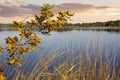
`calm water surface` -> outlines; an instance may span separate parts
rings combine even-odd
[[[56,49],[57,48],[62,48],[62,50],[65,50],[68,46],[70,53],[72,49],[74,49],[74,53],[76,57],[78,53],[78,51],[80,48],[83,54],[87,53],[86,52],[86,50],[87,48],[89,52],[92,53],[92,51],[90,51],[94,48],[93,54],[94,52],[95,54],[95,50],[98,50],[96,49],[101,48],[102,52],[102,54],[106,53],[106,49],[110,57],[114,57],[112,56],[117,55],[117,61],[119,65],[120,63],[120,33],[119,31],[107,31],[103,30],[99,31],[95,30],[72,30],[68,31],[55,31],[51,32],[51,35],[39,35],[39,38],[40,36],[42,40],[42,44],[40,44],[40,45],[42,49],[36,50],[34,52],[30,52],[34,54],[31,54],[27,55],[29,56],[23,57],[26,62],[27,60],[32,62],[33,59],[38,58],[38,55],[47,54],[52,50]],[[0,31],[0,44],[4,45],[5,47],[6,43],[5,45],[5,41],[4,39],[9,36],[18,36],[18,32],[16,31]],[[13,66],[9,66],[5,71],[5,74],[9,74],[11,72],[11,68],[13,68]],[[26,64],[29,65],[33,65],[30,63]],[[23,66],[24,68],[24,63]],[[120,70],[120,67],[118,67],[119,68]],[[37,60],[36,61],[37,63]]]

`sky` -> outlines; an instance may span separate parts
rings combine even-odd
[[[54,8],[54,11],[61,10],[68,10],[75,13],[75,15],[73,16],[71,21],[68,22],[74,23],[78,23],[95,22],[102,22],[112,20],[120,20],[120,0],[0,0],[0,23],[10,23],[14,20],[19,21],[23,21],[24,19],[29,20],[34,18],[33,16],[36,14],[38,14],[41,6],[44,4],[48,3],[49,4],[55,4],[56,6],[56,8]]]

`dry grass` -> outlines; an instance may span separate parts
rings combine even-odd
[[[66,49],[60,48],[53,49],[46,54],[38,54],[36,58],[36,56],[32,56],[35,58],[31,60],[28,58],[21,68],[16,67],[12,72],[7,75],[7,80],[120,80],[120,74],[118,69],[115,68],[117,67],[116,56],[110,57],[109,58],[109,53],[107,47],[106,50],[103,54],[102,51],[102,49],[100,45],[100,43],[96,50],[94,45],[95,45],[94,41],[93,43],[91,51],[89,48],[89,44],[87,44],[85,53],[80,49],[79,48],[77,52],[77,56],[74,54],[76,54],[76,50],[72,48],[72,50],[69,50],[68,46]],[[10,79],[10,76],[14,77]]]

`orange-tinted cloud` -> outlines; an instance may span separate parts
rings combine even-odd
[[[24,1],[22,0],[15,0],[19,3],[22,3]]]
[[[17,3],[21,5],[23,2],[23,0],[16,0]]]

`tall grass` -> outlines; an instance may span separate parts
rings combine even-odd
[[[23,69],[17,68],[15,69],[13,79],[8,77],[8,79],[6,80],[120,80],[120,75],[118,70],[116,70],[116,58],[115,56],[110,58],[108,56],[108,51],[106,50],[107,51],[103,54],[100,49],[101,48],[97,49],[96,54],[90,54],[88,51],[88,49],[86,49],[86,53],[84,54],[83,55],[82,50],[79,49],[79,52],[77,56],[74,56],[74,51],[73,49],[71,54],[68,47],[66,50],[62,51],[64,49],[61,49],[57,48],[59,49],[54,49],[49,52],[48,54],[44,55],[38,55],[38,57],[33,59],[32,64],[31,61],[27,60],[27,62],[25,62],[23,67],[21,68]],[[37,62],[36,64],[36,60],[40,60]],[[30,62],[31,64],[32,65],[28,65]],[[104,55],[104,59],[103,59],[102,55],[103,56]],[[32,66],[33,65],[35,66]]]
[[[51,49],[48,53],[42,54],[37,54],[37,56],[31,56],[33,57],[32,61],[29,57],[26,61],[21,68],[17,67],[14,68],[14,70],[10,70],[7,74],[6,76],[7,80],[120,80],[120,76],[119,69],[117,69],[117,64],[116,57],[115,55],[111,57],[109,56],[109,52],[106,46],[105,52],[102,52],[102,48],[99,43],[99,45],[95,49],[95,44],[93,41],[92,48],[90,48],[89,44],[87,44],[86,49],[86,51],[83,51],[79,48],[78,50],[74,49],[74,47],[70,50],[69,46],[68,48],[67,46],[66,49],[60,47],[55,49]],[[76,54],[77,52],[77,56]]]

